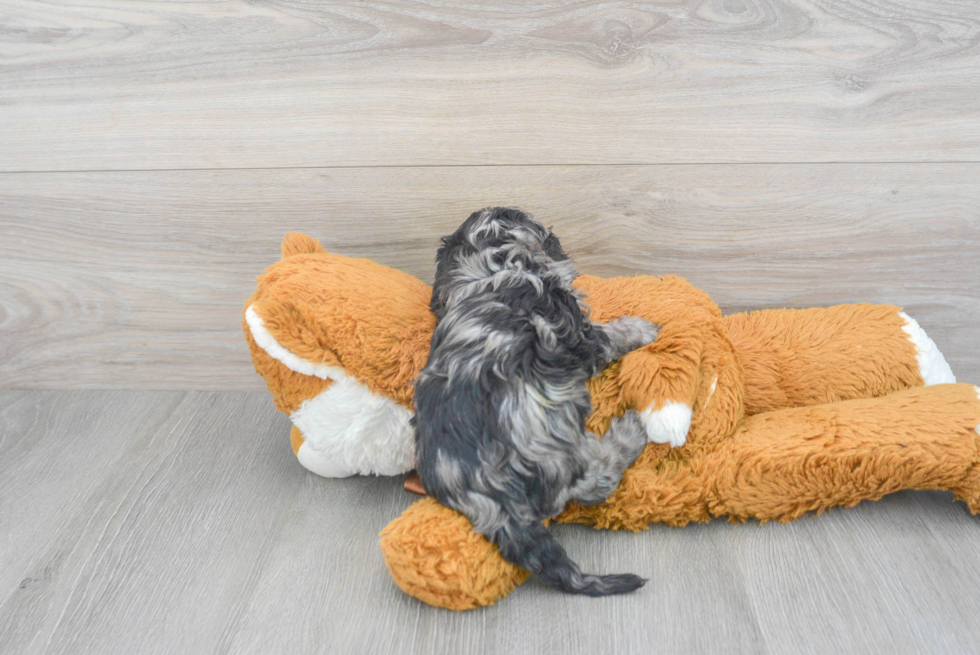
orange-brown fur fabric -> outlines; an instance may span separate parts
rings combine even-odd
[[[637,531],[655,522],[678,526],[715,517],[786,521],[835,506],[848,506],[906,488],[951,490],[975,513],[980,511],[980,402],[977,386],[951,383],[923,386],[924,343],[898,307],[862,304],[800,310],[770,310],[724,316],[707,295],[676,276],[604,279],[583,275],[575,283],[586,295],[594,320],[605,321],[624,314],[640,316],[663,326],[656,342],[613,363],[589,383],[594,409],[587,427],[601,435],[613,417],[632,407],[641,411],[655,430],[663,409],[689,409],[689,429],[681,447],[652,442],[624,476],[618,490],[597,507],[571,505],[555,520]],[[429,287],[415,278],[375,263],[328,254],[310,237],[287,235],[281,260],[259,278],[258,290],[249,301],[282,346],[307,361],[341,368],[371,390],[410,410],[413,380],[425,362],[434,321],[427,308]],[[426,497],[381,532],[381,546],[393,579],[404,591],[432,605],[459,610],[492,604],[525,580],[528,573],[504,561],[492,544],[474,532],[466,518]],[[289,414],[332,382],[293,370],[257,345],[245,324],[253,359],[280,408]],[[294,451],[304,437],[293,427]]]

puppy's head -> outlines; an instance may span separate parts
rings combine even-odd
[[[511,207],[490,207],[473,213],[451,234],[442,238],[442,245],[436,253],[436,273],[430,310],[441,318],[445,305],[444,289],[449,279],[449,272],[466,256],[480,251],[501,250],[508,244],[518,244],[531,253],[547,261],[556,262],[569,260],[559,240],[551,231],[525,211]]]

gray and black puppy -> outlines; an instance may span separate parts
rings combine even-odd
[[[438,319],[427,364],[416,381],[414,420],[418,471],[427,494],[468,517],[475,529],[497,545],[503,557],[563,591],[598,596],[629,592],[641,587],[646,580],[631,574],[598,576],[583,574],[540,521],[558,514],[571,499],[586,504],[599,504],[618,486],[623,472],[642,452],[647,438],[636,411],[615,420],[602,440],[584,430],[592,406],[585,382],[608,363],[656,339],[658,328],[644,319],[626,316],[604,325],[588,321],[581,295],[570,286],[577,273],[556,236],[528,214],[515,208],[489,208],[473,213],[439,248],[431,306]]]

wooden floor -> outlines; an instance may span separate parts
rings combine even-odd
[[[599,599],[566,596],[531,581],[493,607],[460,614],[433,609],[403,594],[390,579],[375,541],[381,528],[415,500],[396,478],[323,479],[304,470],[296,462],[286,440],[287,423],[264,394],[242,392],[0,391],[0,512],[3,540],[0,550],[0,653],[551,653],[748,652],[752,653],[975,652],[980,646],[980,531],[975,518],[943,492],[908,492],[789,524],[735,525],[720,521],[675,530],[660,526],[639,534],[598,531],[580,526],[560,526],[554,530],[576,560],[592,571],[633,571],[651,579],[636,595]]]
[[[555,529],[576,560],[594,571],[634,571],[651,579],[637,595],[597,601],[560,595],[531,582],[494,608],[460,614],[434,610],[402,594],[389,579],[376,544],[379,530],[413,501],[396,479],[325,480],[303,471],[287,448],[287,427],[251,366],[240,327],[242,305],[287,230],[307,231],[338,253],[371,258],[430,281],[437,240],[476,208],[519,204],[552,226],[585,274],[681,274],[709,293],[725,311],[866,301],[903,305],[934,338],[960,380],[980,383],[980,4],[971,0],[355,0],[0,0],[0,653],[289,653],[980,652],[980,522],[944,493],[911,492],[786,525],[714,523],[631,535],[564,526]]]

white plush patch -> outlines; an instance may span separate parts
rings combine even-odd
[[[680,402],[669,401],[658,409],[649,408],[640,413],[642,419],[647,432],[648,441],[655,443],[668,443],[673,447],[679,447],[685,444],[687,434],[690,428],[692,417],[692,408]]]
[[[302,433],[305,441],[297,453],[300,464],[313,472],[326,477],[345,477],[356,474],[396,475],[410,470],[415,467],[414,436],[409,423],[412,413],[388,398],[375,394],[365,385],[339,367],[313,363],[290,352],[265,328],[263,320],[250,305],[246,310],[246,321],[257,344],[269,355],[294,372],[334,381],[316,397],[303,401],[291,415],[292,422]]]
[[[294,424],[302,433],[306,443],[317,454],[319,470],[306,466],[318,473],[326,466],[325,462],[343,475],[360,474],[395,475],[409,471],[415,466],[415,450],[414,435],[410,425],[411,412],[387,398],[373,393],[364,385],[351,376],[345,374],[315,397],[304,401],[290,416]]]
[[[295,372],[324,379],[336,380],[340,377],[346,377],[345,371],[341,368],[323,364],[317,364],[304,359],[292,353],[282,346],[265,327],[264,321],[251,305],[246,309],[245,317],[253,338],[258,346],[268,354],[291,370]]]
[[[324,477],[337,478],[350,477],[354,472],[343,468],[335,461],[326,455],[315,450],[307,443],[304,442],[296,453],[298,460],[303,467],[316,474]]]
[[[955,383],[956,379],[944,357],[933,341],[919,325],[918,323],[904,312],[898,313],[906,322],[902,329],[908,334],[910,339],[917,348],[917,358],[921,376],[927,386],[938,384]]]
[[[980,386],[975,386],[975,390],[977,394],[978,398],[979,401],[980,399]],[[979,436],[980,434],[980,424],[978,424],[975,428],[975,430]]]

